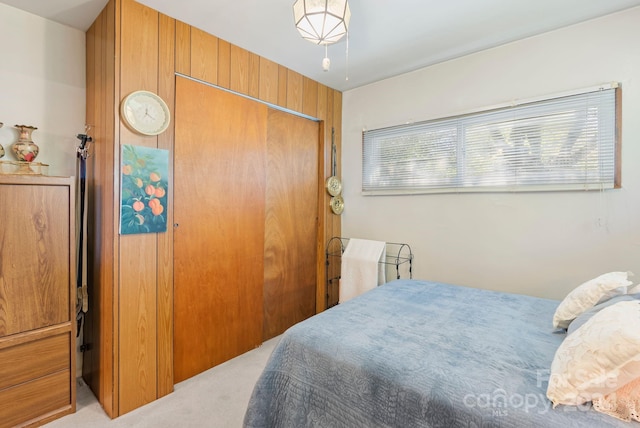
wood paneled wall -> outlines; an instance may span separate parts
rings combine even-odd
[[[173,156],[174,127],[157,137],[144,137],[133,133],[119,121],[119,102],[132,91],[143,89],[156,92],[164,98],[173,111],[176,73],[207,82],[268,103],[308,115],[321,121],[321,135],[318,200],[319,204],[317,312],[324,310],[326,301],[324,251],[330,237],[340,235],[340,217],[331,213],[328,195],[322,186],[331,172],[331,129],[335,129],[335,143],[340,154],[341,138],[342,94],[289,69],[200,30],[161,14],[132,0],[110,0],[87,33],[87,121],[92,127],[89,133],[94,139],[94,151],[89,164],[90,201],[88,206],[89,224],[89,268],[90,306],[85,328],[85,344],[89,347],[84,356],[83,374],[109,416],[116,417],[173,391],[173,231],[171,227],[165,234],[119,236],[120,149],[123,143],[165,149]],[[169,226],[174,223],[170,208],[167,212]],[[174,202],[169,189],[169,207]]]
[[[89,193],[87,208],[88,226],[87,240],[88,246],[87,271],[89,299],[88,312],[85,318],[84,333],[83,376],[108,414],[113,417],[118,416],[115,384],[117,385],[116,355],[118,348],[117,312],[115,307],[117,287],[116,280],[119,268],[116,253],[118,226],[116,170],[118,145],[116,141],[115,124],[117,120],[116,79],[115,37],[116,31],[116,3],[111,0],[86,33],[87,88],[86,121],[90,127],[89,132],[93,139],[90,156],[87,163],[87,186]]]

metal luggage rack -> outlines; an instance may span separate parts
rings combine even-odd
[[[350,238],[338,237],[332,237],[328,242],[326,247],[325,254],[326,284],[326,308],[337,305],[339,281],[341,277],[340,267],[341,265],[341,257],[345,250]],[[398,243],[386,242],[385,255],[385,259],[379,263],[387,265],[395,266],[395,279],[401,279],[402,275],[408,276],[412,280],[412,264],[413,256],[411,248],[407,243]],[[333,259],[337,262],[332,263]]]

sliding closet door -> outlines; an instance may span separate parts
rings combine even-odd
[[[315,314],[318,213],[318,171],[319,123],[281,111],[270,109],[268,117],[266,213],[265,222],[264,303],[264,340],[272,338],[294,324]]]
[[[174,238],[174,375],[176,383],[262,344],[264,250],[265,184],[267,107],[257,102],[185,78],[177,77],[175,119]]]

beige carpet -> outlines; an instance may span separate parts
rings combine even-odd
[[[160,428],[164,427],[199,428],[209,427],[214,428],[228,428],[241,427],[247,404],[256,381],[279,338],[279,336],[266,342],[258,348],[235,358],[176,385],[173,393],[113,420],[106,415],[89,388],[79,378],[77,386],[77,408],[75,414],[69,415],[45,425],[48,428],[87,428],[146,427]]]

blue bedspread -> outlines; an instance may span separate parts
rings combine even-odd
[[[552,332],[552,316],[559,301],[414,280],[399,280],[384,285],[293,326],[282,337],[256,385],[245,416],[244,427],[367,427],[614,427],[631,425],[586,407],[581,408],[562,406],[553,409],[545,394],[551,361],[565,335]]]

